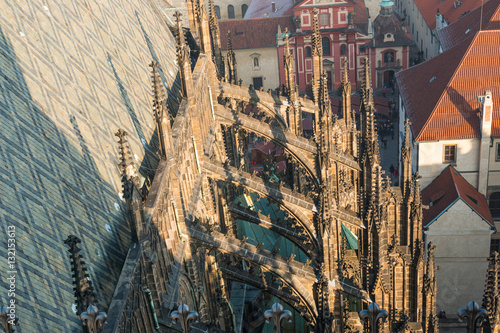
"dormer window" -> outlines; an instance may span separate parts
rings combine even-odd
[[[384,36],[384,42],[392,42],[396,41],[394,39],[394,34],[390,33],[386,33]]]

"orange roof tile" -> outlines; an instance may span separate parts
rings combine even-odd
[[[481,194],[461,176],[459,172],[450,165],[424,189],[421,191],[422,203],[429,206],[429,209],[423,209],[423,226],[427,227],[438,217],[459,199],[462,199],[468,205],[483,219],[493,228],[494,226],[492,217],[485,196]]]
[[[281,28],[282,33],[287,27],[290,32],[294,29],[293,17],[289,16],[287,17],[264,18],[229,20],[219,21],[219,26],[221,38],[221,48],[225,50],[227,49],[227,32],[231,30],[231,38],[233,49],[244,49],[270,47],[277,47],[277,38],[278,24]]]
[[[415,141],[431,141],[449,139],[479,138],[480,122],[478,96],[484,95],[485,90],[492,90],[493,104],[500,107],[500,58],[498,50],[500,43],[500,30],[486,30],[468,38],[464,42],[421,64],[396,74],[397,80],[405,107],[406,115],[412,123],[412,133]],[[492,136],[496,137],[500,136],[500,109],[495,107],[493,113]]]
[[[481,5],[482,0],[461,0],[461,5],[457,7],[454,6],[455,0],[448,0],[444,1],[440,0],[414,0],[424,19],[432,31],[436,28],[436,16],[438,8],[439,12],[444,18],[448,23],[452,23],[459,19],[463,14],[468,12],[476,8]]]
[[[500,0],[489,0],[484,4],[482,9],[479,7],[475,9],[455,22],[444,28],[437,31],[438,38],[441,46],[445,51],[462,42],[467,36],[473,35],[480,29],[481,15],[482,17],[482,30],[494,30],[500,28]]]

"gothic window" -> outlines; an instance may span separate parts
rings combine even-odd
[[[326,14],[321,14],[320,17],[320,24],[323,25],[329,25],[329,14],[325,13]]]
[[[327,37],[323,37],[322,40],[323,56],[330,56],[331,54],[330,43],[330,39]]]
[[[245,15],[248,8],[248,5],[244,4],[241,6],[242,16],[243,19]]]
[[[388,64],[394,63],[394,52],[390,51],[384,53],[384,61],[387,65]]]
[[[456,145],[444,145],[444,154],[443,163],[456,163]]]
[[[489,207],[491,214],[494,219],[496,219],[500,218],[500,192],[496,192],[492,194],[491,195],[489,201]]]
[[[220,7],[216,5],[214,6],[215,14],[219,20],[220,18],[221,20]]]
[[[232,5],[228,5],[228,18],[230,19],[234,19],[235,17],[234,6]]]
[[[346,55],[347,53],[347,48],[346,44],[342,44],[340,48],[340,51],[341,55]]]
[[[305,56],[307,57],[311,57],[312,55],[311,46],[310,48],[309,46],[305,48]]]

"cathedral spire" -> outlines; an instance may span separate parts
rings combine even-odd
[[[124,129],[119,129],[115,134],[118,138],[119,147],[120,151],[120,166],[122,174],[122,181],[123,197],[126,199],[131,197],[134,185],[138,189],[140,188],[137,173],[126,137],[128,133]]]
[[[133,222],[132,227],[132,239],[137,242],[143,240],[146,234],[145,229],[145,221],[143,211],[143,197],[138,175],[137,174],[126,138],[126,131],[119,129],[115,135],[118,137],[119,141],[120,155],[122,176],[123,198],[125,199],[127,206],[127,210],[130,214]]]
[[[90,279],[85,266],[85,262],[80,254],[81,249],[77,246],[82,240],[74,235],[71,235],[63,242],[71,248],[69,249],[71,262],[71,268],[74,286],[74,295],[76,299],[76,307],[77,315],[79,315],[86,311],[90,305],[95,305],[95,300],[96,296]]]
[[[227,33],[227,52],[228,74],[228,82],[233,84],[237,84],[237,76],[236,59],[235,54],[232,47],[231,34],[230,30]]]
[[[217,14],[216,13],[214,4],[213,0],[209,0],[209,22],[210,32],[212,43],[212,57],[217,69],[218,73],[218,78],[221,79],[225,74],[224,62],[221,50],[220,32]]]
[[[364,78],[362,86],[362,98],[364,99],[366,104],[373,103],[373,91],[371,83],[371,79],[370,66],[368,58],[366,56],[363,66]]]
[[[298,93],[295,81],[293,59],[292,53],[290,49],[289,40],[289,32],[286,27],[285,34],[285,43],[284,58],[286,82],[286,88],[288,95],[289,106],[287,110],[288,116],[288,125],[291,129],[296,135],[301,136],[303,131],[302,130],[302,112],[299,105],[298,98]]]
[[[400,184],[402,190],[403,198],[407,199],[410,192],[408,187],[411,185],[412,165],[412,151],[410,133],[410,126],[411,124],[408,118],[405,121],[405,135],[403,143],[401,149],[401,173],[400,171],[401,180]]]
[[[204,0],[196,0],[195,2],[196,20],[197,18],[198,33],[200,40],[199,45],[200,43],[201,51],[206,54],[212,52],[211,45],[210,32],[209,21],[207,17],[206,9]]]
[[[186,43],[181,18],[182,14],[179,12],[175,12],[176,23],[177,29],[176,42],[177,64],[179,67],[179,72],[181,80],[181,84],[183,97],[187,98],[192,95],[193,85],[192,80],[191,65],[190,52],[189,47]]]
[[[323,62],[322,55],[323,57],[322,38],[319,30],[318,13],[318,9],[314,7],[313,14],[313,33],[312,37],[313,55],[313,80],[312,84],[313,96],[315,104],[319,106],[319,93],[321,76],[323,72]]]
[[[342,113],[343,119],[347,129],[350,129],[352,126],[352,121],[351,98],[351,86],[348,75],[348,62],[347,58],[343,58],[343,73],[341,85],[342,95]]]
[[[375,109],[373,99],[373,95],[370,77],[370,67],[368,58],[365,58],[364,67],[364,77],[362,85],[362,92],[361,111],[360,109],[361,117],[361,129],[363,138],[361,139],[367,142],[377,142],[377,155],[378,153],[378,139],[376,127],[375,116]]]
[[[170,116],[166,102],[166,97],[165,88],[158,69],[159,64],[155,61],[153,61],[150,66],[152,70],[151,76],[152,80],[153,102],[153,110],[160,146],[160,154],[163,158],[167,158],[168,156],[172,156],[173,150],[171,135]]]

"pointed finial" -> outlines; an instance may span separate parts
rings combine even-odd
[[[128,198],[131,194],[132,186],[137,186],[135,187],[140,188],[135,167],[126,138],[127,133],[124,129],[119,129],[115,134],[118,138],[119,147],[120,151],[120,165],[122,173],[122,182],[123,194],[124,198]]]
[[[370,77],[370,68],[369,61],[367,57],[365,57],[365,60],[363,65],[364,77],[362,86],[363,92],[363,97],[367,103],[368,102],[371,101],[373,97],[371,88],[372,89]]]
[[[90,304],[95,304],[95,295],[92,283],[88,278],[87,269],[85,266],[85,262],[79,253],[82,250],[77,247],[81,243],[81,239],[74,235],[68,235],[70,236],[63,242],[71,248],[69,249],[71,262],[71,268],[74,286],[74,295],[76,299],[77,311],[78,314],[83,313]]]
[[[232,31],[228,30],[227,35],[227,46],[228,52],[231,51],[232,51],[232,45],[231,36],[231,32]]]
[[[348,68],[348,61],[346,56],[344,59],[343,57],[343,78],[342,83],[345,84],[351,84],[349,83]]]
[[[322,40],[319,29],[318,14],[319,12],[317,8],[314,8],[313,13],[313,34],[312,39],[313,47],[313,51],[316,55],[321,56],[322,56]]]
[[[176,23],[178,26],[181,22],[182,13],[181,13],[178,11],[176,11],[173,15],[176,19]]]

